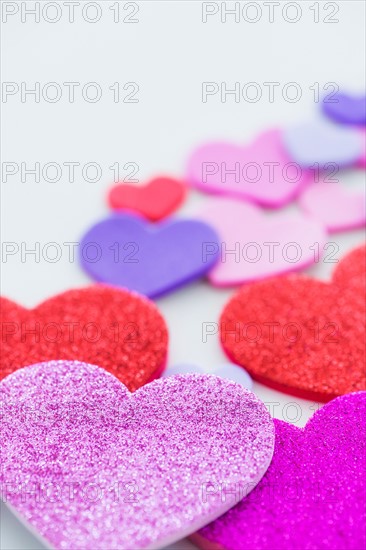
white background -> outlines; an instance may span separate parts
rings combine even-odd
[[[103,17],[93,25],[82,18],[80,7],[75,9],[75,23],[69,23],[69,13],[62,2],[58,2],[62,15],[60,22],[51,25],[42,18],[38,24],[31,15],[22,24],[19,12],[2,25],[2,78],[4,82],[26,82],[28,87],[49,82],[80,82],[73,105],[69,103],[67,89],[62,86],[63,96],[58,103],[35,102],[31,96],[22,104],[19,93],[2,104],[2,162],[26,163],[29,168],[36,163],[96,162],[104,171],[98,184],[85,182],[78,168],[75,183],[69,183],[66,167],[59,183],[36,182],[30,175],[23,184],[19,173],[1,184],[2,213],[1,226],[3,242],[25,243],[31,249],[38,242],[41,248],[49,242],[77,242],[88,227],[108,214],[105,196],[114,179],[109,167],[117,162],[122,166],[129,162],[138,163],[140,183],[160,173],[183,177],[188,153],[197,145],[209,139],[226,139],[244,143],[263,130],[316,116],[318,107],[311,86],[318,82],[321,88],[330,81],[356,92],[363,91],[365,84],[364,34],[365,4],[361,1],[336,2],[338,23],[323,23],[333,10],[319,5],[320,23],[314,23],[314,2],[296,2],[301,17],[295,24],[285,21],[295,17],[295,7],[283,14],[284,1],[276,9],[273,23],[269,23],[269,8],[257,1],[263,13],[258,22],[250,23],[242,19],[236,24],[232,15],[223,24],[218,13],[202,23],[202,2],[139,2],[138,23],[114,23],[110,7],[114,2],[100,2]],[[169,324],[171,342],[169,363],[194,363],[203,365],[208,371],[226,360],[215,336],[203,344],[201,334],[203,321],[216,321],[223,306],[234,290],[215,290],[205,282],[198,282],[157,301]],[[2,263],[2,294],[30,308],[51,295],[91,282],[75,262],[71,264],[64,246],[61,261],[54,263],[28,256],[24,262],[18,253]],[[202,103],[201,86],[204,81],[226,82],[229,89],[236,82],[262,84],[263,98],[256,103],[227,101],[222,103],[217,95]],[[1,528],[1,549],[34,549],[42,546],[2,507]],[[278,403],[274,416],[283,419],[287,403],[297,402],[303,412],[296,423],[302,427],[317,406],[313,403],[290,397],[256,384],[254,390],[265,402]],[[138,104],[115,103],[109,87],[115,83],[137,82],[139,86]],[[364,239],[363,230],[329,236],[329,240],[340,244],[339,257]],[[98,82],[104,94],[98,103],[89,103],[82,99],[80,90],[87,82]],[[280,91],[287,82],[297,82],[302,90],[302,99],[294,104],[284,100]],[[193,212],[206,197],[192,192],[178,216]],[[354,187],[363,183],[363,173],[354,171],[341,174],[341,183]],[[334,265],[321,262],[307,271],[317,277],[328,278]],[[264,82],[279,82],[274,103],[269,102]],[[121,2],[121,19],[129,13]],[[188,543],[177,543],[176,548],[189,548]],[[248,11],[248,17],[254,19],[254,11]],[[28,9],[35,2],[26,2]]]

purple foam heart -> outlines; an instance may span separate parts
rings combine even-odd
[[[274,457],[267,473],[254,491],[226,514],[199,532],[193,539],[200,548],[234,550],[274,550],[360,550],[366,546],[365,524],[366,456],[366,391],[338,397],[315,413],[303,430],[275,419],[276,437]]]
[[[351,165],[357,163],[362,155],[363,145],[361,133],[356,129],[339,126],[326,120],[317,120],[290,127],[284,130],[282,134],[283,143],[290,157],[301,166],[309,168],[317,164],[319,169],[327,169],[327,164],[336,165],[334,167]]]
[[[366,95],[355,96],[345,93],[337,93],[332,99],[332,101],[323,100],[322,107],[323,112],[330,118],[342,123],[350,124],[365,125],[366,123]]]
[[[123,214],[110,217],[94,225],[82,239],[80,260],[84,270],[96,280],[134,290],[149,297],[156,297],[205,275],[217,261],[219,252],[212,254],[212,250],[217,249],[218,237],[214,230],[206,223],[195,220],[173,220],[153,225],[133,215]]]
[[[2,407],[2,424],[0,454],[0,483],[4,500],[54,549],[140,549],[160,548],[193,532],[219,516],[235,504],[235,497],[225,490],[241,484],[250,491],[263,476],[271,460],[274,444],[274,425],[263,403],[252,394],[233,382],[209,375],[189,375],[157,380],[131,394],[114,376],[95,366],[69,361],[51,361],[18,370],[0,383],[0,396]]]

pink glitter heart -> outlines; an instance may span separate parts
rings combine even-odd
[[[191,538],[202,549],[249,550],[360,550],[366,546],[365,526],[366,412],[366,392],[358,392],[337,398],[315,413],[304,430],[275,419],[276,437],[274,457],[266,474],[255,490],[230,511]]]
[[[0,382],[3,417],[0,452],[0,482],[5,500],[48,544],[57,549],[134,549],[159,548],[192,533],[228,510],[236,502],[226,488],[242,484],[250,490],[261,480],[271,460],[274,443],[274,425],[265,407],[253,394],[233,382],[209,375],[188,375],[156,380],[131,394],[115,377],[99,367],[71,361],[52,361],[20,369]]]

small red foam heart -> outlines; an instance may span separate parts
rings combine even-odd
[[[244,367],[258,381],[275,389],[312,400],[327,401],[343,394],[366,389],[365,366],[365,268],[366,248],[363,246],[354,250],[343,259],[335,270],[332,282],[328,283],[299,275],[283,276],[245,286],[229,301],[222,314],[220,325],[222,344],[230,359]]]
[[[27,365],[50,360],[77,360],[99,365],[113,374],[132,391],[158,377],[164,369],[167,355],[168,333],[165,321],[154,304],[146,298],[134,293],[101,285],[95,285],[90,287],[68,291],[45,301],[33,309],[27,309],[5,298],[0,298],[0,317],[2,352],[0,362],[0,379]]]
[[[115,210],[125,209],[140,213],[143,216],[151,221],[157,221],[166,217],[176,210],[183,201],[185,194],[185,186],[177,180],[166,177],[159,177],[152,180],[145,186],[141,187],[125,184],[120,184],[112,188],[108,198],[110,207]]]

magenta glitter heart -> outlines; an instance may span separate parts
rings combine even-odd
[[[113,376],[99,367],[71,361],[52,361],[20,369],[0,382],[0,393],[3,416],[0,452],[0,483],[4,500],[47,543],[56,549],[110,550],[159,548],[192,533],[225,512],[242,498],[240,491],[249,492],[262,478],[272,458],[274,443],[274,425],[264,405],[252,394],[233,382],[209,375],[187,375],[157,380],[132,393]]]
[[[303,430],[275,419],[276,437],[274,457],[266,474],[256,489],[233,509],[191,538],[200,548],[222,550],[360,550],[366,547],[365,525],[366,455],[366,392],[358,392],[337,398],[315,413]]]

